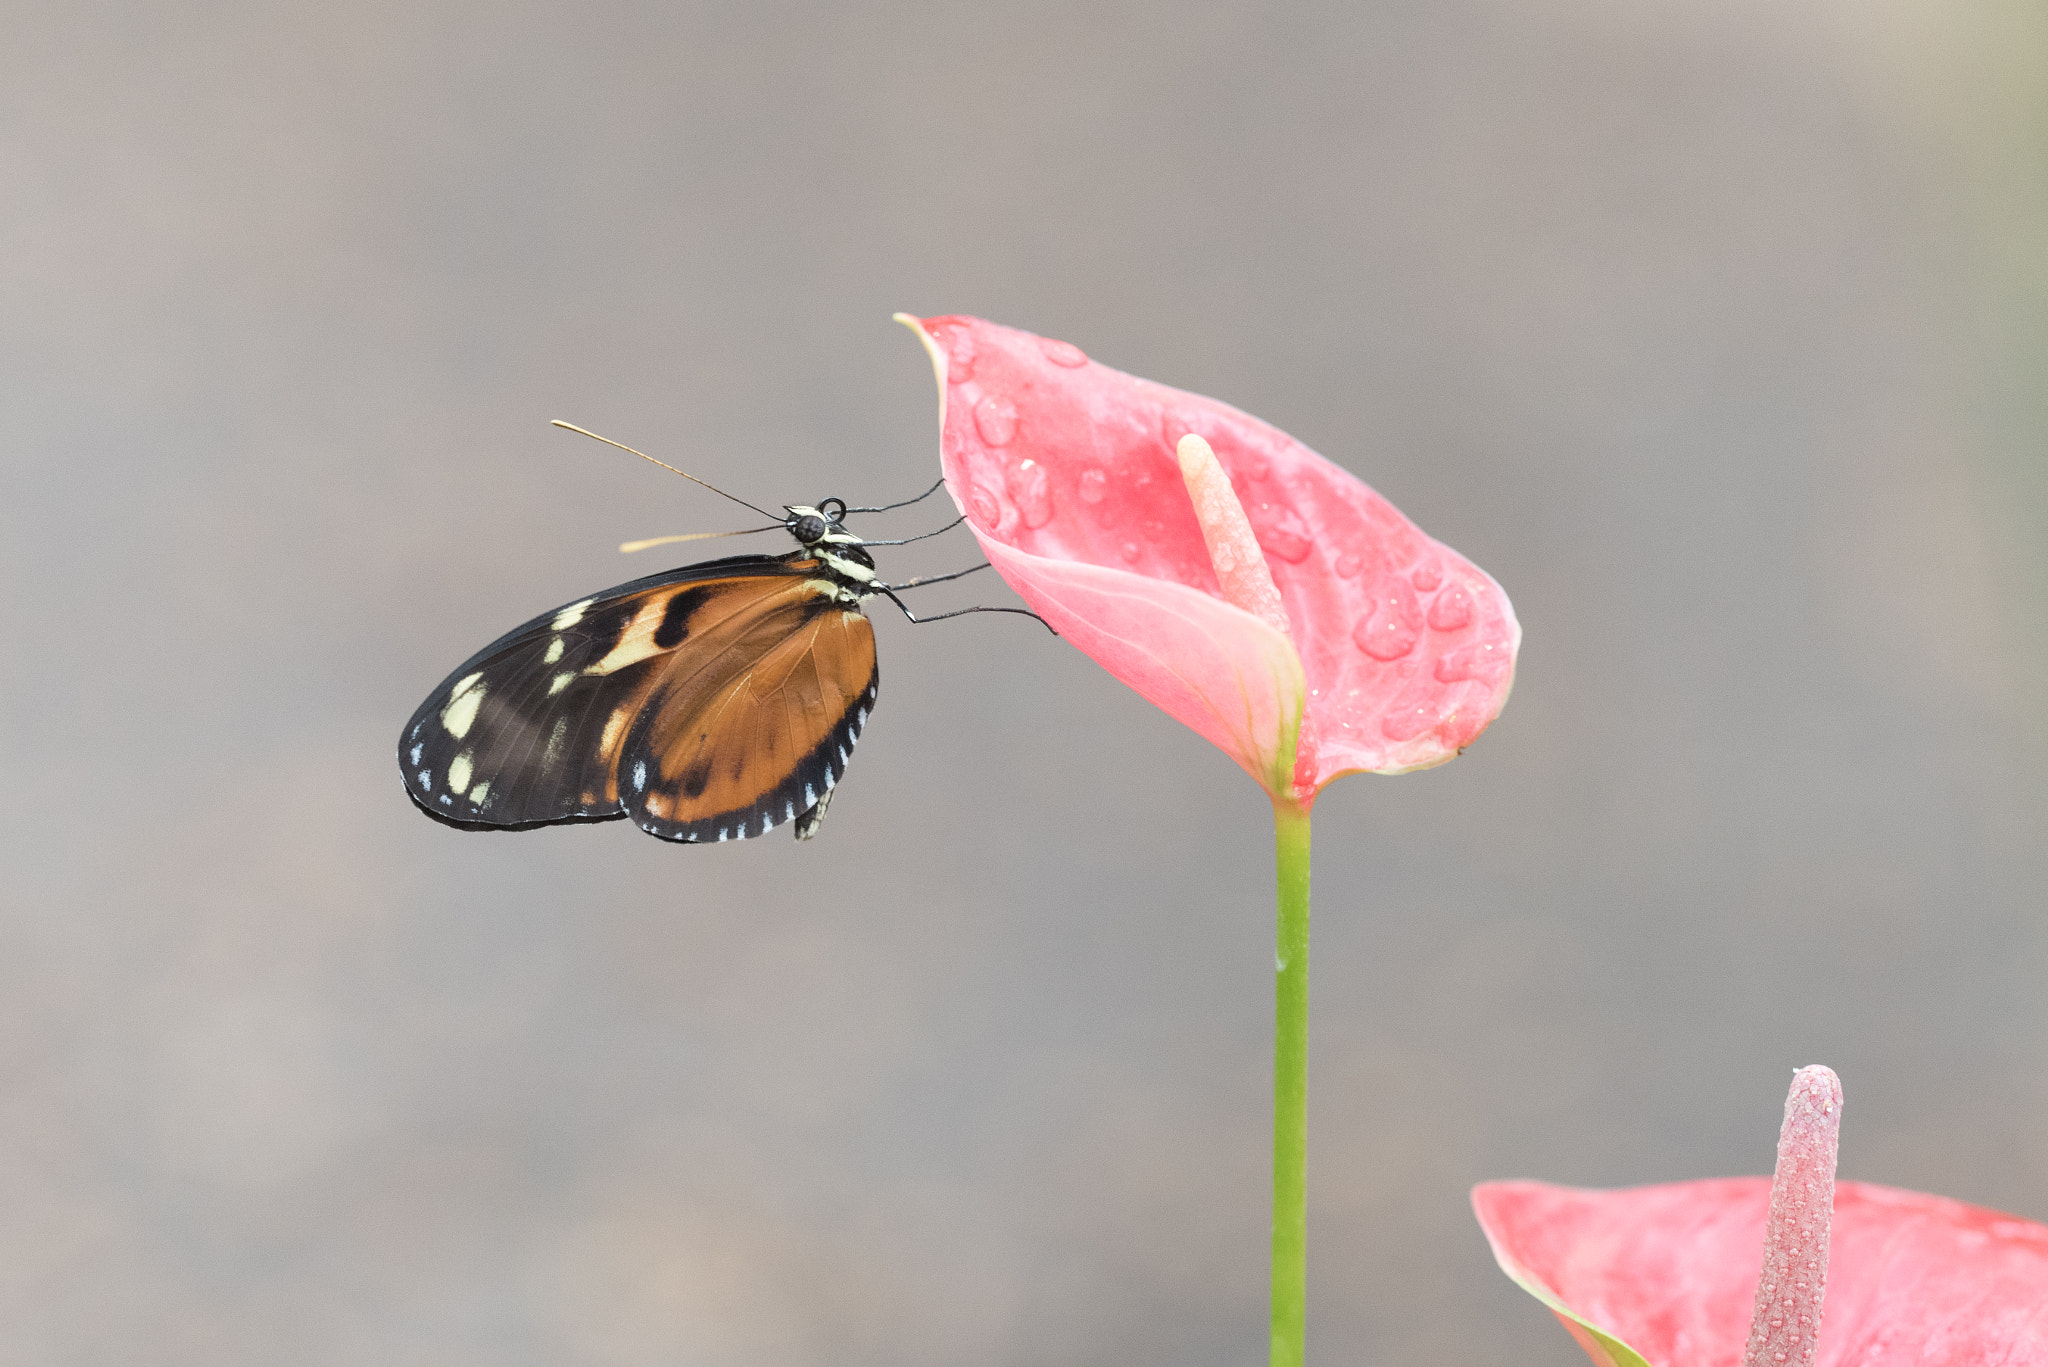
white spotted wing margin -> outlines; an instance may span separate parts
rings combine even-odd
[[[398,757],[410,800],[438,822],[470,830],[524,830],[543,825],[633,818],[644,830],[666,839],[689,843],[750,838],[791,821],[810,834],[874,705],[878,678],[871,624],[802,551],[788,556],[735,556],[637,580],[533,618],[462,664],[417,710],[402,732]]]

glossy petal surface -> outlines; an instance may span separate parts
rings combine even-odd
[[[1250,519],[1285,605],[1306,697],[1294,782],[1305,793],[1353,769],[1398,773],[1449,760],[1497,715],[1511,685],[1520,632],[1504,592],[1470,561],[1425,535],[1368,486],[1276,428],[1218,401],[1127,375],[1094,362],[1071,345],[972,318],[951,316],[923,320],[942,392],[942,463],[950,488],[993,563],[1021,596],[1078,646],[1139,692],[1232,753],[1263,783],[1291,683],[1273,651],[1272,628],[1224,601],[1174,454],[1181,436],[1194,431],[1212,445]],[[1090,591],[1118,604],[1114,630],[1094,630],[1072,588],[1081,566]],[[1239,715],[1266,729],[1255,754],[1242,753],[1230,737]],[[1236,662],[1228,679],[1207,673],[1218,654]],[[1225,611],[1200,614],[1188,604],[1190,591]]]
[[[1474,1189],[1474,1209],[1504,1271],[1558,1314],[1596,1363],[1625,1367],[1739,1367],[1762,1257],[1769,1180],[1742,1177],[1616,1190],[1585,1190],[1532,1182],[1489,1182]],[[1816,1367],[2048,1367],[2048,1226],[1937,1196],[1846,1180],[1837,1184],[1827,1302]]]

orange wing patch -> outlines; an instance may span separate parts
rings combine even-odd
[[[824,598],[813,581],[797,581],[733,614],[702,613],[704,629],[687,671],[679,659],[663,675],[634,729],[622,766],[645,814],[642,824],[674,839],[722,839],[760,833],[815,807],[836,784],[873,701],[878,672],[872,627],[864,615]]]

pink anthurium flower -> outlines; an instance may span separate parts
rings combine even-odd
[[[1933,1195],[1833,1178],[1841,1090],[1831,1071],[1812,1067],[1795,1074],[1775,1178],[1720,1179],[1616,1190],[1586,1190],[1522,1181],[1486,1183],[1473,1190],[1474,1210],[1503,1270],[1557,1316],[1600,1367],[2048,1367],[2048,1226]]]
[[[1500,711],[1512,682],[1520,631],[1505,593],[1482,569],[1426,535],[1362,481],[1275,428],[1226,404],[1098,365],[1074,346],[962,315],[919,320],[899,315],[927,344],[941,390],[942,465],[949,487],[994,567],[1038,614],[1117,677],[1230,754],[1276,798],[1307,806],[1328,781],[1350,771],[1399,773],[1440,764],[1460,753]]]
[[[1499,713],[1512,681],[1521,631],[1501,587],[1470,561],[1424,534],[1364,483],[1279,430],[1228,405],[1109,369],[1071,345],[972,318],[899,316],[926,344],[938,377],[944,479],[993,567],[1052,628],[1143,696],[1223,749],[1262,785],[1273,801],[1278,879],[1271,1363],[1300,1367],[1305,1333],[1305,1149],[1310,810],[1321,787],[1345,772],[1405,773],[1452,759]]]

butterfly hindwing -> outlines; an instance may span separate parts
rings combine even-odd
[[[707,626],[720,648],[703,652],[703,665],[690,671],[674,667],[656,681],[627,739],[621,766],[629,809],[642,828],[669,839],[700,841],[745,838],[796,820],[800,839],[812,833],[876,701],[878,671],[872,627],[864,615],[840,602],[787,592],[760,610]]]
[[[403,733],[399,752],[408,794],[430,816],[469,829],[510,829],[632,816],[651,833],[678,840],[741,838],[781,823],[797,790],[835,782],[876,693],[872,628],[856,606],[840,601],[802,555],[732,557],[641,579],[534,618],[465,662],[420,706]],[[797,708],[800,715],[775,719],[776,705]],[[644,788],[628,787],[628,774],[641,776]],[[695,751],[685,743],[696,727]]]

